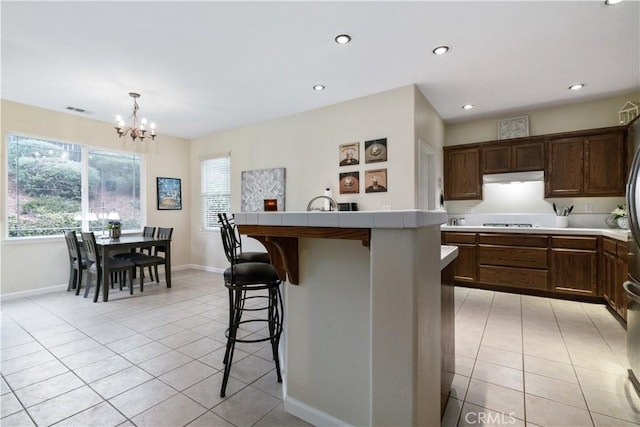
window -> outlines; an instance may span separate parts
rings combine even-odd
[[[218,157],[205,159],[201,161],[201,186],[203,217],[203,228],[209,229],[218,227],[218,213],[230,213],[231,207],[230,176],[230,157],[227,155]]]
[[[119,217],[124,230],[141,230],[141,208],[140,185],[141,159],[137,155],[92,149],[78,144],[65,143],[15,135],[8,135],[7,146],[7,163],[8,183],[7,204],[8,234],[10,238],[59,235],[66,229],[101,231],[109,218]]]

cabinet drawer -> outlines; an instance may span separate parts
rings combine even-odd
[[[491,266],[479,266],[479,279],[481,283],[540,289],[547,289],[548,275],[548,271],[544,270]]]
[[[593,250],[597,250],[597,237],[568,236],[551,236],[551,247],[554,248],[572,249]]]
[[[479,264],[485,265],[532,268],[547,269],[547,249],[539,248],[514,247],[508,246],[479,245],[478,260]]]
[[[617,245],[615,240],[604,238],[603,241],[603,251],[613,255],[616,255],[617,251]]]
[[[443,243],[459,243],[476,244],[476,233],[471,233],[449,232],[445,232],[443,236]]]
[[[513,234],[497,234],[481,233],[478,237],[478,243],[491,245],[514,246],[534,247],[543,248],[547,248],[548,240],[546,235],[535,235]]]

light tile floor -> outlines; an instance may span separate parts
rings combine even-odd
[[[2,302],[0,425],[5,426],[57,425],[62,426],[299,426],[309,425],[283,411],[280,386],[277,381],[267,345],[238,345],[226,398],[219,397],[227,306],[227,294],[219,274],[188,270],[174,272],[174,287],[147,285],[143,294],[114,291],[105,305],[64,292]],[[456,374],[452,396],[443,420],[443,426],[470,425],[609,426],[640,425],[640,401],[626,378],[625,331],[603,306],[461,288],[456,288]]]
[[[1,426],[155,426],[309,426],[305,422],[285,412],[282,406],[282,385],[277,382],[268,343],[238,344],[225,399],[220,397],[228,304],[228,297],[221,275],[194,270],[175,271],[173,289],[149,283],[142,294],[136,289],[133,297],[126,291],[112,290],[109,303],[96,303],[71,293],[61,292],[3,302],[1,306],[1,377],[0,422]],[[251,330],[244,333],[259,335],[263,331]]]
[[[626,331],[604,305],[592,304],[463,288],[456,288],[456,374],[450,400],[442,422],[443,426],[472,426],[482,425],[505,426],[627,426],[640,425],[640,399],[627,377]]]

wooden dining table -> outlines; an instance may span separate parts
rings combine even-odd
[[[134,249],[150,248],[158,245],[166,247],[165,257],[166,261],[165,266],[165,279],[167,288],[171,288],[171,252],[170,247],[171,239],[153,237],[149,237],[138,235],[123,235],[117,239],[107,238],[96,238],[96,242],[101,255],[102,275],[103,299],[104,303],[108,301],[108,296],[110,280],[110,274],[108,258],[112,255]]]

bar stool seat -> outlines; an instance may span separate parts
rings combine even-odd
[[[270,264],[270,258],[268,253],[264,252],[242,252],[237,255],[237,262],[240,263],[252,262],[265,263]]]
[[[276,269],[272,264],[261,262],[240,262],[236,257],[234,241],[232,236],[233,230],[230,224],[223,215],[219,213],[219,218],[222,241],[226,256],[231,265],[223,273],[224,282],[229,294],[229,324],[225,334],[227,339],[226,351],[223,362],[225,366],[220,396],[224,398],[231,368],[236,343],[253,343],[269,341],[276,370],[278,383],[282,381],[278,350],[279,343],[283,328],[284,312],[280,288],[281,282]],[[249,323],[254,324],[262,322],[267,329],[268,333],[238,337],[238,330]],[[250,312],[250,316],[243,316],[246,312]]]

